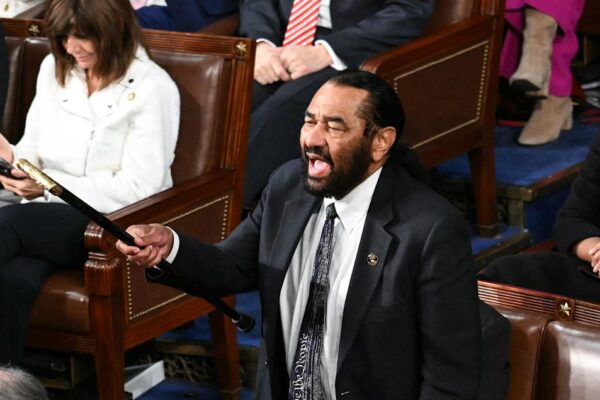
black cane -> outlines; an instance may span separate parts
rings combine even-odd
[[[132,236],[119,226],[59,184],[24,158],[16,162],[17,167],[23,171],[38,184],[54,195],[59,197],[67,203],[75,208],[127,245],[136,246],[133,236]],[[218,298],[210,296],[203,296],[203,298],[217,309],[229,317],[241,332],[248,332],[254,327],[255,321],[251,316],[239,312]],[[157,266],[162,269],[168,268],[169,263],[163,259]]]

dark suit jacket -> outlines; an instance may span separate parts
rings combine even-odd
[[[584,165],[573,183],[569,196],[560,211],[554,229],[554,238],[560,250],[571,254],[571,247],[576,243],[586,238],[600,235],[600,134],[598,134],[591,145],[590,150]]]
[[[435,0],[332,0],[330,5],[332,24],[332,29],[330,33],[318,35],[318,38],[326,40],[330,44],[337,55],[350,67],[355,67],[369,57],[398,45],[419,35],[426,21],[431,14]],[[267,39],[280,47],[291,11],[293,0],[243,0],[240,6],[240,34],[256,39],[261,38]]]
[[[404,170],[386,165],[383,169],[370,206],[346,298],[340,343],[336,390],[338,399],[473,399],[478,389],[481,357],[480,326],[475,277],[466,225],[460,214],[442,198],[411,178]],[[267,361],[273,399],[287,399],[288,380],[279,309],[280,290],[292,256],[311,214],[318,212],[323,200],[309,194],[304,190],[300,177],[300,163],[294,159],[275,172],[258,206],[225,241],[213,247],[183,236],[174,264],[157,280],[193,294],[221,295],[259,289],[263,316],[262,334],[266,345]],[[374,267],[367,264],[367,256],[372,253],[380,259]]]

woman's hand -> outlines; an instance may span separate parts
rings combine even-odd
[[[0,181],[6,190],[8,190],[26,199],[31,200],[44,195],[44,188],[28,177],[24,172],[16,168],[13,168],[10,173],[16,178],[14,179],[0,175]]]
[[[600,275],[600,237],[590,237],[581,241],[574,245],[573,249],[575,254],[582,260],[590,262],[594,272]]]

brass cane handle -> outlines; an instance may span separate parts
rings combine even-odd
[[[20,159],[16,162],[16,166],[25,173],[38,184],[51,193],[56,196],[60,196],[62,194],[63,188],[56,182],[26,159]]]

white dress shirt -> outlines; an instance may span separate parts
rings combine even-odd
[[[288,372],[290,374],[295,355],[300,328],[308,298],[315,257],[325,219],[325,207],[334,202],[338,216],[334,226],[333,253],[329,273],[329,293],[327,301],[321,370],[322,381],[327,399],[336,400],[335,385],[343,313],[350,280],[371,199],[381,172],[380,168],[343,198],[339,200],[325,198],[319,213],[312,216],[294,253],[280,293],[280,308]]]

